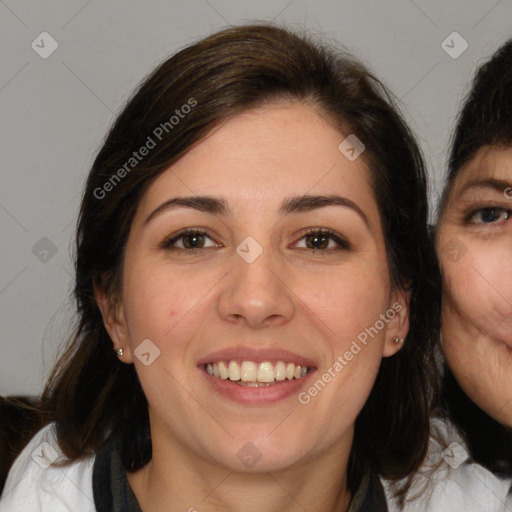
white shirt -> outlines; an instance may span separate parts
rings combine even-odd
[[[0,501],[0,512],[95,512],[92,484],[92,475],[94,456],[63,467],[50,467],[51,462],[66,460],[57,442],[54,425],[50,424],[36,434],[15,461],[9,473]]]
[[[54,425],[50,424],[37,433],[15,461],[9,473],[0,502],[0,512],[96,512],[93,495],[92,476],[94,456],[59,467],[50,466],[51,463],[66,460],[57,442]],[[442,457],[439,444],[432,440],[428,457],[430,462],[439,462],[439,466],[429,477],[418,475],[409,496],[425,486],[425,491],[418,499],[405,502],[404,512],[512,512],[512,496],[506,496],[512,483],[510,480],[501,480],[479,465],[466,463],[454,468],[465,453],[456,447]],[[390,512],[396,512],[400,510],[391,496],[390,483],[381,479],[386,495]],[[464,450],[462,441],[457,437],[459,446]]]
[[[464,442],[454,427],[440,420],[433,420],[433,429],[438,431],[447,444],[445,446],[431,437],[428,454],[425,462],[414,480],[403,509],[398,508],[397,504],[391,496],[391,488],[389,482],[382,480],[388,502],[389,512],[512,512],[512,495],[508,492],[512,485],[512,479],[501,479],[480,465],[473,463],[464,462],[469,456]]]

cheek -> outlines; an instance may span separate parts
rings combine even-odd
[[[171,327],[171,323],[179,309],[179,297],[174,288],[166,285],[165,279],[154,280],[149,274],[140,274],[135,278],[129,279],[125,290],[126,318],[131,341],[135,342],[142,337],[156,340],[160,338],[163,332]]]
[[[125,274],[125,285],[123,291],[125,299],[126,317],[130,339],[133,345],[139,340],[149,338],[161,345],[165,340],[172,339],[172,344],[166,344],[166,350],[177,350],[180,346],[180,340],[188,338],[175,335],[188,330],[197,328],[198,316],[204,313],[203,300],[219,280],[219,276],[198,272],[180,272],[164,266],[155,266],[141,265],[141,267],[134,266],[129,274]]]
[[[353,340],[362,339],[375,339],[374,345],[378,345],[388,323],[379,320],[381,314],[385,314],[389,304],[389,283],[387,269],[383,272],[376,268],[366,267],[366,271],[357,272],[354,267],[349,271],[332,272],[327,275],[313,279],[303,276],[294,290],[306,307],[305,312],[311,312],[312,322],[316,317],[318,327],[330,342],[334,358],[345,353],[350,347]],[[373,337],[368,337],[367,330],[375,326],[378,321],[377,332],[372,331]]]
[[[497,308],[504,311],[512,312],[512,237],[510,241],[507,245],[500,243],[489,243],[485,248],[485,250],[475,251],[473,259],[472,266],[477,276],[475,283],[479,280],[479,291]]]
[[[443,270],[445,281],[445,292],[447,297],[453,304],[462,317],[476,326],[481,330],[490,334],[498,336],[512,326],[512,259],[510,255],[510,249],[494,243],[490,242],[485,245],[480,243],[477,247],[468,245],[468,252],[458,262],[443,261]]]

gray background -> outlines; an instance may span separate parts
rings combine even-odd
[[[0,73],[2,185],[0,191],[1,266],[0,281],[0,394],[39,393],[69,330],[73,316],[73,305],[69,299],[72,283],[71,243],[82,187],[89,168],[107,130],[136,84],[173,51],[225,26],[257,20],[273,20],[291,27],[305,27],[336,40],[369,65],[402,102],[402,111],[421,142],[430,170],[432,202],[435,206],[442,183],[448,141],[456,112],[476,66],[512,35],[512,2],[508,0],[398,0],[390,2],[379,0],[265,0],[257,2],[238,2],[231,0],[194,0],[187,2],[152,0],[145,2],[113,0],[72,0],[66,1],[0,0],[0,25],[4,60]],[[470,45],[458,58],[451,57],[441,45],[454,30]],[[58,42],[57,50],[44,60],[30,47],[33,41],[48,50],[49,44],[37,36],[46,31]],[[463,41],[448,39],[451,53],[459,53]]]

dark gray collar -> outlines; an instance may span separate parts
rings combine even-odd
[[[111,436],[102,449],[97,453],[94,464],[93,471],[93,492],[95,505],[97,512],[142,512],[135,496],[128,482],[125,469],[122,463],[121,456],[121,436]]]

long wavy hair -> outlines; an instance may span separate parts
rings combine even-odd
[[[227,28],[185,48],[166,60],[142,82],[114,123],[93,164],[84,191],[77,228],[74,291],[78,311],[76,331],[50,377],[40,402],[48,420],[55,421],[59,444],[71,461],[97,452],[109,433],[120,431],[125,441],[122,457],[127,470],[135,471],[149,462],[152,452],[143,449],[148,423],[147,403],[133,365],[126,365],[117,359],[94,297],[94,285],[101,286],[114,297],[120,296],[123,253],[135,211],[150,183],[208,135],[218,125],[248,109],[282,99],[307,101],[339,130],[341,135],[353,133],[367,146],[363,156],[372,174],[372,185],[381,216],[392,285],[410,290],[410,329],[403,348],[395,356],[383,359],[374,387],[356,422],[355,435],[348,470],[348,487],[354,492],[363,473],[370,468],[386,478],[399,480],[418,468],[428,448],[430,399],[436,394],[437,376],[433,352],[439,333],[440,301],[440,277],[433,247],[427,232],[427,181],[422,156],[415,140],[382,83],[347,53],[311,37],[265,23]],[[158,127],[160,137],[154,149],[128,171],[126,165],[135,150],[143,146]],[[173,121],[177,109],[188,113]]]

